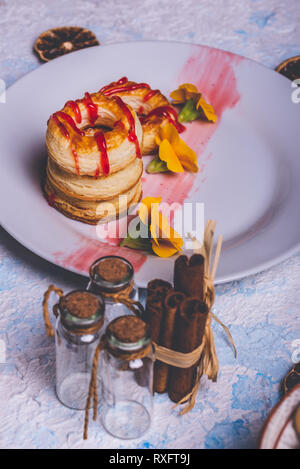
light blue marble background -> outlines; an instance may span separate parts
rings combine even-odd
[[[98,422],[91,422],[88,441],[82,441],[83,413],[69,410],[57,401],[54,391],[54,344],[45,334],[42,317],[41,301],[43,293],[51,282],[67,291],[86,284],[86,280],[52,265],[29,252],[0,229],[1,240],[0,255],[0,353],[0,448],[254,448],[268,413],[280,397],[280,382],[292,364],[293,341],[300,338],[300,254],[265,272],[237,281],[218,286],[214,312],[230,329],[238,350],[236,361],[223,331],[217,324],[213,325],[217,351],[220,363],[220,374],[217,384],[203,379],[194,410],[180,418],[165,395],[155,396],[155,415],[152,428],[142,439],[126,442],[115,439],[106,434]],[[300,6],[298,0],[208,0],[147,0],[138,2],[131,0],[84,0],[50,1],[0,0],[0,78],[4,79],[8,86],[25,74],[42,65],[32,52],[32,45],[39,34],[46,29],[62,25],[77,25],[87,27],[94,31],[102,44],[145,39],[173,40],[203,44],[223,48],[256,60],[272,68],[286,58],[300,53]]]

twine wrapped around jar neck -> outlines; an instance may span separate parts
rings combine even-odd
[[[144,313],[144,308],[142,304],[138,301],[132,300],[130,297],[130,292],[131,294],[133,288],[134,282],[132,281],[128,286],[119,291],[114,293],[103,291],[101,291],[101,295],[105,298],[111,299],[112,300],[116,303],[120,302],[121,303],[128,307],[136,316],[141,317]]]
[[[46,292],[44,293],[43,302],[43,314],[46,331],[47,336],[52,337],[54,336],[54,330],[50,320],[50,314],[48,305],[49,301],[50,294],[53,292],[57,294],[60,297],[64,296],[63,295],[63,290],[51,284],[48,288]],[[56,308],[53,308],[53,312],[56,318],[58,316],[58,312],[57,312]]]
[[[50,337],[54,337],[54,330],[50,320],[50,314],[48,305],[49,301],[50,294],[53,292],[57,294],[61,301],[64,297],[63,290],[54,286],[55,285],[50,285],[47,290],[44,294],[43,303],[43,314],[45,325],[46,330],[46,334]],[[78,325],[70,330],[73,334],[78,335],[91,334],[95,333],[100,330],[104,323],[104,315],[102,312],[102,317],[100,316],[98,321],[84,327],[79,327]],[[59,304],[55,304],[53,307],[53,313],[56,318],[59,316]],[[84,293],[93,294],[86,292],[82,292]],[[101,305],[99,303],[99,308]]]
[[[105,292],[101,294],[101,297],[113,299],[112,300],[117,303],[119,302],[125,305],[132,313],[138,317],[142,317],[144,313],[144,308],[142,304],[138,301],[133,300],[130,298],[130,294],[133,288],[133,281],[127,287],[122,290],[115,293],[111,293]],[[46,330],[46,334],[50,337],[54,337],[54,330],[50,320],[50,314],[48,305],[50,296],[52,292],[56,293],[61,299],[64,295],[63,290],[51,284],[47,290],[44,294],[43,301],[43,314],[45,325]],[[76,328],[76,330],[71,331],[76,334],[93,333],[102,327],[104,321],[100,324],[96,324],[87,328]],[[59,316],[58,315],[58,305],[54,305],[53,310],[55,317]]]

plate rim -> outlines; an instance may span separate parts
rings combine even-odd
[[[151,39],[147,40],[139,40],[114,42],[112,43],[94,46],[91,48],[85,48],[56,58],[46,63],[39,63],[37,67],[32,70],[13,82],[6,90],[7,93],[21,82],[27,79],[31,74],[35,73],[39,70],[41,65],[45,67],[51,67],[53,63],[58,61],[62,62],[69,56],[73,54],[83,54],[88,50],[100,50],[104,48],[108,48],[118,46],[137,45],[144,44],[165,44],[174,45],[176,44],[191,47],[203,48],[209,50],[215,50],[232,56],[241,58],[269,72],[273,72],[282,79],[289,81],[289,79],[272,68],[268,67],[254,59],[236,53],[222,48],[197,43],[172,40],[156,40]],[[223,284],[228,282],[241,280],[249,276],[259,274],[279,264],[300,252],[300,239],[294,246],[266,262],[262,262],[251,268],[242,270],[233,274],[224,275],[219,277],[217,271],[215,279],[215,284]],[[62,269],[84,277],[88,277],[88,273],[71,267],[67,267],[61,264],[52,256],[33,246],[28,242],[24,243],[21,239],[21,236],[12,229],[7,227],[0,213],[0,226],[21,245],[39,257]]]
[[[7,92],[13,87],[28,76],[37,71],[41,66],[45,67],[50,65],[55,62],[65,60],[69,56],[76,54],[81,54],[88,50],[108,48],[112,46],[126,45],[131,44],[146,44],[144,43],[153,44],[159,43],[172,44],[176,44],[181,45],[192,46],[220,51],[225,53],[251,62],[259,66],[268,71],[273,72],[278,76],[285,80],[290,81],[290,79],[278,72],[273,68],[271,68],[255,59],[230,51],[230,50],[198,43],[173,40],[148,39],[150,40],[138,40],[114,42],[107,44],[101,44],[90,47],[77,50],[55,58],[47,62],[38,62],[37,67],[22,76],[13,82],[6,90]]]

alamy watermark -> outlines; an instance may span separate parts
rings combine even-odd
[[[198,202],[187,202],[180,204],[176,202],[169,204],[165,202],[160,203],[152,203],[149,210],[145,205],[145,209],[148,214],[147,220],[143,219],[143,224],[138,215],[139,210],[142,204],[136,204],[132,206],[118,219],[117,215],[119,211],[123,212],[122,208],[131,204],[126,195],[119,196],[118,205],[109,203],[99,204],[96,215],[102,218],[96,227],[97,238],[100,240],[111,238],[110,239],[124,238],[129,235],[133,239],[144,238],[158,238],[162,239],[173,238],[183,238],[185,249],[193,249],[195,240],[202,244],[204,233],[204,203]],[[109,218],[110,221],[104,223],[105,218]]]

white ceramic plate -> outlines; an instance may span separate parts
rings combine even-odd
[[[138,285],[144,286],[153,276],[172,279],[173,259],[163,259],[117,246],[112,239],[101,242],[97,240],[95,227],[68,219],[47,204],[40,189],[41,172],[45,162],[44,139],[47,119],[69,99],[75,99],[125,75],[135,81],[149,83],[152,88],[159,88],[167,95],[180,84],[187,82],[196,84],[206,99],[213,104],[219,117],[217,125],[198,122],[190,123],[182,137],[198,154],[200,172],[196,175],[145,175],[143,183],[144,196],[162,196],[165,202],[205,202],[205,218],[217,220],[217,234],[223,234],[225,241],[217,275],[217,282],[233,280],[268,268],[300,250],[299,184],[300,164],[299,152],[300,144],[300,106],[292,102],[291,82],[275,72],[247,59],[216,49],[189,44],[161,42],[139,42],[96,47],[70,54],[43,65],[16,83],[7,91],[7,104],[0,104],[0,153],[1,157],[0,188],[1,222],[4,228],[22,244],[47,260],[73,271],[86,274],[92,261],[103,255],[114,253],[122,254],[134,263]]]
[[[294,425],[294,414],[297,408],[300,404],[300,384],[294,388],[286,395],[282,399],[275,407],[270,414],[265,425],[260,442],[260,449],[300,449],[300,437],[297,436]]]

